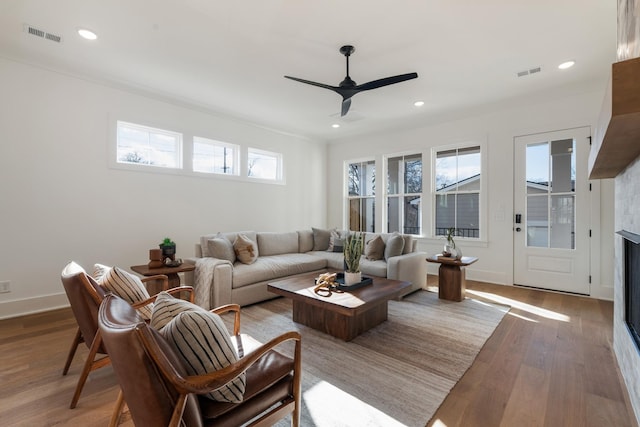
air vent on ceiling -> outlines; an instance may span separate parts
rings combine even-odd
[[[24,26],[25,30],[28,34],[49,40],[58,43],[60,43],[62,39],[61,36],[48,32],[42,30],[26,24]]]
[[[537,67],[517,72],[517,77],[523,77],[528,75],[537,73],[541,72],[541,67]]]

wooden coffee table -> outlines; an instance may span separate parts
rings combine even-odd
[[[341,293],[332,292],[331,296],[325,297],[314,294],[315,283],[314,279],[321,273],[315,272],[269,283],[267,287],[270,292],[292,299],[294,321],[341,339],[348,341],[386,320],[388,312],[387,302],[392,299],[398,298],[404,289],[410,286],[410,282],[401,281],[371,276],[373,280],[372,284],[354,290]]]

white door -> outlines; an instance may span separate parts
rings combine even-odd
[[[590,291],[590,245],[589,212],[590,197],[587,170],[590,130],[586,127],[546,133],[516,137],[514,141],[514,214],[514,284],[589,295]]]

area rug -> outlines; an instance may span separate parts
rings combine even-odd
[[[302,426],[425,426],[452,388],[470,366],[509,308],[468,299],[458,303],[439,300],[436,292],[418,291],[400,301],[390,301],[388,320],[349,342],[345,342],[291,321],[291,300],[281,298],[242,308],[241,330],[264,342],[285,331],[296,330],[302,334],[303,373]],[[289,420],[285,419],[277,426],[289,426]],[[293,354],[291,347],[282,349],[283,353]]]

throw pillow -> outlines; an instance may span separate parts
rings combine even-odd
[[[403,250],[404,246],[404,239],[398,232],[394,233],[388,238],[385,246],[384,255],[385,261],[392,257],[402,255]]]
[[[344,248],[344,238],[341,237],[338,231],[334,230],[331,230],[330,235],[329,244],[326,252],[343,252]]]
[[[233,244],[225,237],[221,234],[219,232],[217,236],[207,241],[209,256],[234,263],[236,259],[236,255],[234,249]]]
[[[151,297],[142,282],[138,277],[123,270],[118,267],[106,268],[98,263],[94,267],[94,276],[98,270],[99,279],[96,279],[99,285],[123,299],[131,304],[143,301]],[[148,305],[138,308],[138,311],[143,318],[147,320],[151,318],[153,307],[153,302]]]
[[[201,375],[221,369],[237,361],[238,357],[225,324],[219,316],[191,303],[174,298],[167,293],[160,293],[157,299],[150,325],[165,323],[159,332],[177,351],[184,363],[189,375]],[[246,386],[246,376],[244,372],[222,387],[204,396],[216,401],[238,403],[242,401]],[[170,319],[172,312],[174,317]]]
[[[329,245],[330,237],[332,230],[326,229],[318,229],[312,227],[312,230],[314,239],[314,243],[313,250],[316,251],[326,251]]]
[[[368,241],[365,247],[365,258],[372,261],[381,260],[383,259],[385,250],[385,245],[380,235],[377,235],[376,237]]]
[[[238,260],[245,264],[251,264],[256,261],[258,254],[256,243],[251,240],[244,234],[239,234],[233,243],[233,247],[235,251],[236,256]]]

